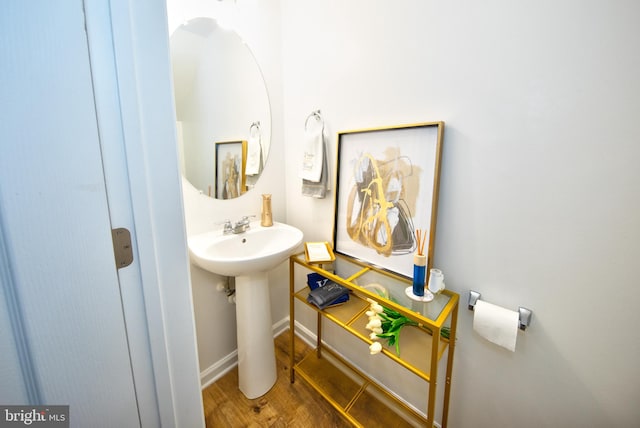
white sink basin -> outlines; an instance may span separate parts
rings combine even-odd
[[[188,243],[190,255],[197,266],[216,274],[228,276],[236,276],[249,275],[259,272],[266,272],[286,260],[302,242],[303,234],[299,229],[285,224],[276,222],[270,227],[262,227],[258,221],[251,223],[250,229],[243,233],[223,235],[222,230],[206,232],[189,238]]]

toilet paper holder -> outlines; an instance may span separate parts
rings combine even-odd
[[[532,314],[532,310],[522,307],[518,307],[519,317],[519,328],[524,331],[531,323]],[[480,293],[472,290],[470,290],[468,300],[468,309],[473,311],[475,306],[481,295]]]

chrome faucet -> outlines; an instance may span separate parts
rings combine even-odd
[[[244,216],[232,226],[231,220],[226,220],[224,224],[223,235],[231,234],[238,234],[246,232],[250,227],[250,222],[249,217],[256,217],[254,216]]]
[[[233,227],[230,220],[225,220],[224,222],[223,231],[223,235],[225,235],[233,233]]]

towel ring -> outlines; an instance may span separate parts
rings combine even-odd
[[[253,132],[254,128],[256,129],[258,137],[261,134],[260,123],[258,120],[257,122],[253,122],[250,126],[250,130],[249,135],[252,136],[253,136]]]
[[[321,111],[319,110],[315,110],[317,111],[314,111],[306,118],[304,127],[306,132],[309,120],[309,119],[314,118],[321,123],[322,128],[324,128],[324,121],[321,115]]]

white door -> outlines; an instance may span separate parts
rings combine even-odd
[[[3,0],[0,9],[0,276],[2,283],[0,299],[0,404],[69,405],[71,427],[140,426],[140,422],[117,271],[115,267],[108,204],[94,98],[82,0],[49,1]]]

